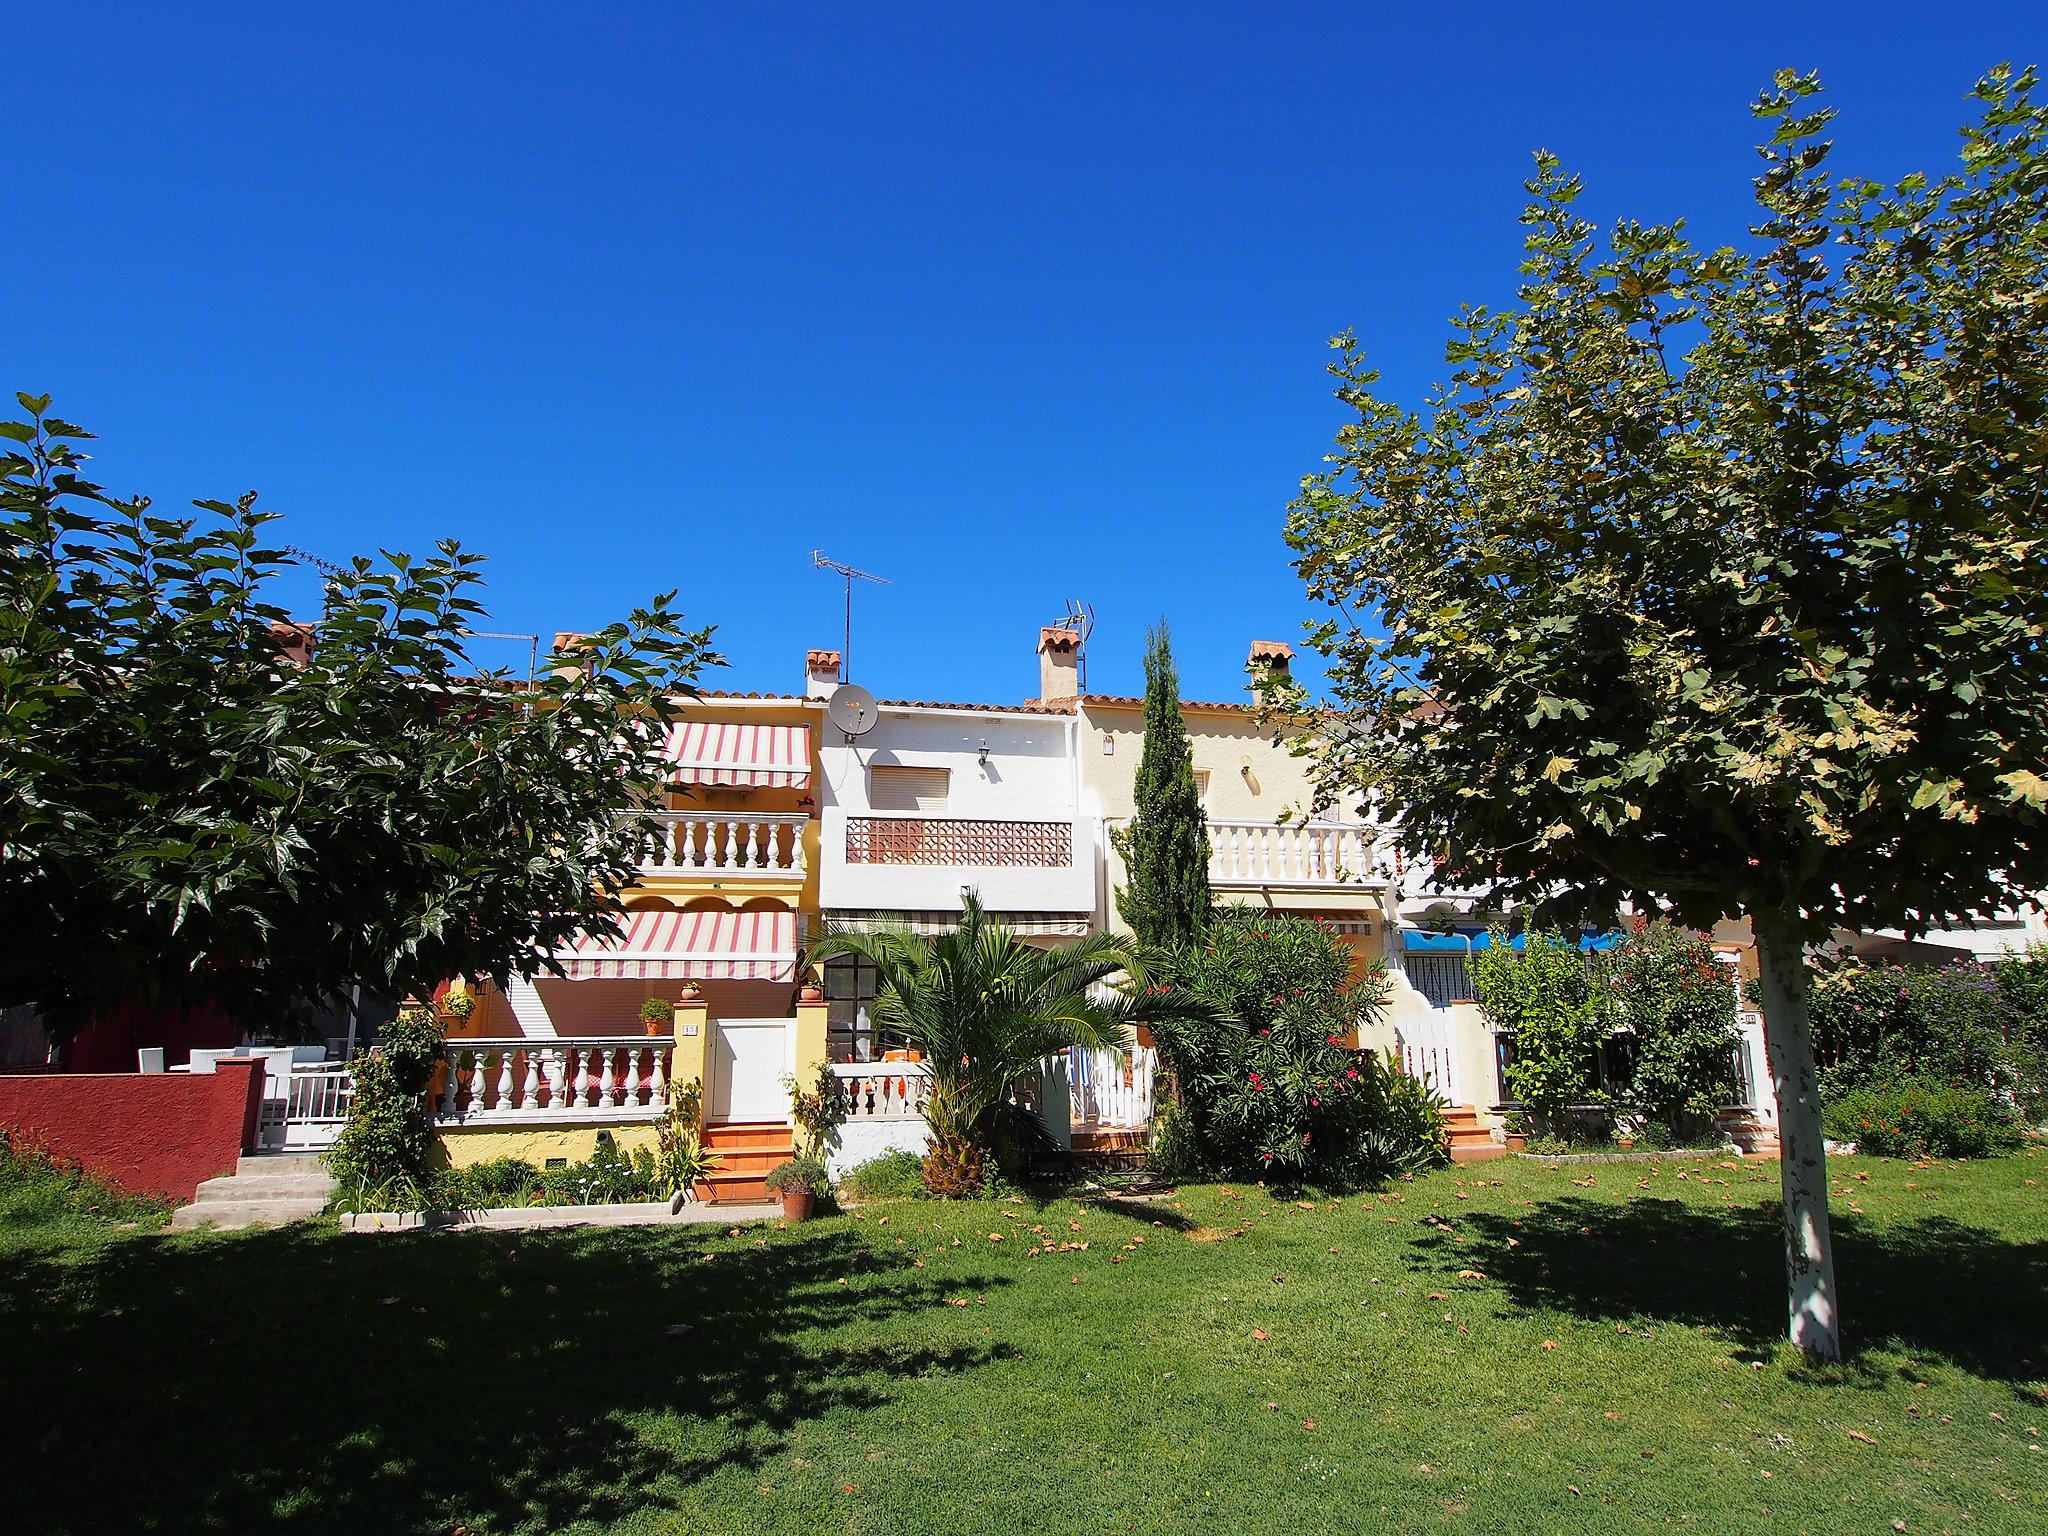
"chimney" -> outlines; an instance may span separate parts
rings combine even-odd
[[[809,649],[806,654],[804,697],[809,698],[827,698],[840,684],[841,652],[833,649]]]
[[[576,647],[589,638],[585,633],[564,631],[553,634],[551,650],[558,654]],[[554,675],[561,678],[573,677],[583,669],[569,666],[559,666],[554,669]]]
[[[314,631],[311,625],[288,620],[275,620],[268,625],[269,637],[277,649],[280,659],[285,665],[295,669],[302,669],[310,662],[314,646]]]
[[[1250,647],[1247,664],[1254,688],[1268,679],[1285,679],[1291,676],[1292,647],[1286,643],[1267,640],[1254,640]]]
[[[1077,630],[1056,626],[1042,628],[1038,646],[1041,682],[1039,700],[1047,704],[1074,699],[1078,693],[1081,635]]]

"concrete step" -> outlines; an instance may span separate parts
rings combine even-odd
[[[1461,1144],[1454,1143],[1449,1150],[1451,1161],[1456,1164],[1483,1162],[1501,1159],[1509,1155],[1505,1146],[1490,1141],[1483,1145]]]
[[[193,1230],[209,1225],[224,1229],[236,1229],[254,1226],[276,1226],[318,1215],[325,1207],[327,1201],[323,1198],[224,1200],[185,1206],[173,1213],[171,1225],[174,1230]]]
[[[295,1174],[328,1176],[319,1153],[261,1152],[241,1155],[238,1160],[236,1173],[277,1174]]]
[[[324,1201],[332,1195],[336,1183],[329,1175],[271,1174],[245,1173],[204,1181],[197,1188],[195,1200],[200,1203],[212,1203],[270,1199],[316,1199]]]

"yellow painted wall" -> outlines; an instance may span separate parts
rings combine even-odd
[[[437,1128],[434,1138],[449,1167],[461,1168],[500,1157],[516,1157],[542,1167],[551,1157],[576,1162],[588,1159],[596,1149],[598,1131],[609,1129],[619,1149],[630,1156],[640,1147],[656,1148],[655,1126],[645,1120],[619,1124],[587,1123],[559,1127],[513,1126],[450,1126]]]
[[[1215,819],[1276,821],[1287,815],[1306,816],[1314,800],[1306,763],[1272,741],[1272,727],[1260,727],[1249,711],[1208,709],[1192,705],[1182,712],[1190,737],[1194,768],[1210,774],[1204,801],[1206,812]],[[1084,702],[1080,707],[1080,752],[1084,796],[1096,813],[1114,822],[1135,814],[1134,784],[1142,743],[1142,707]],[[1109,738],[1114,749],[1105,755],[1102,741]]]

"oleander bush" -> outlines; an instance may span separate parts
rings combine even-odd
[[[2048,979],[2048,960],[2019,957],[1990,966],[1969,962],[1946,966],[1872,965],[1844,958],[1817,965],[1810,1007],[1823,1098],[1840,1098],[1862,1088],[1914,1080],[1978,1088],[2036,1123],[2048,1112]]]
[[[1981,1087],[1906,1078],[1854,1088],[1825,1105],[1824,1126],[1831,1139],[1854,1142],[1863,1154],[1892,1157],[1984,1158],[2012,1148],[2022,1139],[2012,1110]]]
[[[1376,966],[1353,984],[1351,951],[1322,922],[1298,916],[1227,907],[1215,915],[1198,944],[1172,957],[1155,987],[1183,989],[1206,1006],[1178,1011],[1151,1026],[1179,1101],[1164,1126],[1155,1164],[1176,1163],[1175,1173],[1208,1172],[1288,1184],[1353,1187],[1436,1165],[1447,1158],[1440,1100],[1382,1059],[1350,1042],[1385,1004],[1386,978]]]

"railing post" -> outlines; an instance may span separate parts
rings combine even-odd
[[[708,1009],[700,989],[692,982],[685,985],[681,998],[674,1006],[674,1054],[667,1084],[671,1094],[695,1082],[701,1086],[705,1084],[709,1028]]]

